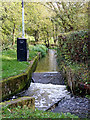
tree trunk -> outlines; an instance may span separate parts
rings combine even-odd
[[[57,24],[54,26],[56,27],[55,32],[56,34],[55,35],[54,44],[56,45],[57,40],[58,36],[57,34],[58,28]]]
[[[46,46],[46,39],[44,42]]]
[[[49,35],[47,31],[47,43],[48,41],[47,47],[51,46],[50,45],[49,42]]]
[[[15,24],[14,22],[13,33],[13,40],[12,45],[15,45]]]
[[[38,42],[39,37],[38,33],[38,29],[36,32],[35,30],[35,42]]]

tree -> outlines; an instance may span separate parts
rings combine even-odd
[[[21,12],[21,8],[20,10],[21,6],[21,3],[19,3],[9,2],[11,3],[7,2],[8,3],[2,2],[2,14],[1,18],[2,22],[2,44],[5,45],[10,44],[14,45],[15,43],[15,36],[16,30],[18,34],[18,26],[21,26],[21,14],[22,16]]]
[[[50,15],[46,8],[41,5],[42,4],[36,3],[26,3],[25,6],[25,15],[26,21],[25,25],[26,27],[26,31],[29,35],[33,35],[35,38],[35,40],[36,42],[42,39],[45,39],[46,41],[47,32],[50,33],[52,29],[52,23],[50,19],[49,20]]]
[[[85,17],[85,12],[84,10],[83,15],[82,12],[83,8],[86,8],[85,11],[87,9],[87,4],[88,3],[80,2],[47,2],[47,3],[42,5],[46,6],[49,10],[52,10],[55,14],[55,16],[51,18],[58,23],[58,25],[62,27],[62,31],[64,29],[63,33],[64,32],[67,32],[77,30],[86,28],[87,24],[86,18],[87,20],[87,14]],[[82,24],[85,24],[83,28]]]

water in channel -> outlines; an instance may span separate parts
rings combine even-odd
[[[36,69],[35,73],[33,73],[32,78],[34,82],[34,83],[32,82],[30,86],[26,92],[25,91],[25,96],[31,96],[35,98],[35,107],[39,109],[40,110],[45,110],[53,104],[58,101],[66,97],[70,97],[69,93],[66,89],[66,86],[64,85],[64,81],[61,75],[58,71],[58,68],[56,58],[56,51],[54,50],[49,50],[46,56],[39,61]]]
[[[89,113],[89,107],[88,109],[89,100],[85,98],[74,97],[71,96],[70,92],[68,92],[65,85],[64,84],[64,80],[60,72],[58,72],[58,68],[56,60],[56,54],[55,56],[56,51],[54,50],[49,50],[48,55],[47,53],[46,57],[42,58],[39,62],[37,67],[35,73],[33,73],[32,78],[34,82],[35,83],[31,82],[30,86],[23,95],[23,96],[27,96],[34,97],[35,99],[35,107],[39,109],[40,110],[45,110],[53,104],[61,100],[56,108],[51,111],[54,112],[71,112],[73,114],[75,114],[82,118],[88,118],[90,117],[88,113]]]
[[[58,70],[58,68],[56,58],[56,51],[54,50],[49,50],[46,56],[44,57],[39,61],[35,72],[57,72]]]

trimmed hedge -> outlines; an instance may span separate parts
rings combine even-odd
[[[65,79],[66,79],[66,85],[67,83],[73,93],[77,93],[77,92],[79,93],[84,91],[86,95],[87,94],[90,93],[90,88],[88,87],[87,86],[90,86],[89,77],[89,73],[88,64],[89,60],[88,57],[89,59],[88,49],[89,45],[88,47],[88,32],[86,31],[72,31],[74,32],[64,33],[60,34],[58,38],[59,45],[57,51],[57,59],[59,66],[60,64],[60,69],[63,71]],[[81,84],[85,85],[83,88],[82,91],[80,86],[80,89],[77,88],[79,88],[79,84]],[[86,88],[84,89],[84,88],[85,86],[88,88],[86,90]]]
[[[60,34],[58,38],[59,44],[58,55],[59,53],[60,59],[64,61],[65,59],[65,62],[69,62],[67,61],[72,62],[70,61],[74,62],[72,61],[79,62],[86,62],[88,57],[88,32],[86,31],[73,31],[75,32],[64,33]]]

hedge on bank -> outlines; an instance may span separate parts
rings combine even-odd
[[[82,93],[82,91],[83,89],[85,94],[86,94],[90,93],[90,88],[88,88],[88,84],[90,87],[89,77],[88,60],[89,60],[88,57],[89,59],[88,52],[88,32],[86,31],[76,31],[72,32],[60,34],[58,38],[59,44],[57,51],[58,61],[59,66],[60,64],[60,70],[61,68],[63,72],[64,70],[64,74],[66,78],[66,82],[67,82],[70,88],[74,93],[77,92]],[[79,88],[79,83],[83,85],[82,90],[80,88],[79,90],[76,88]],[[87,89],[85,87],[86,85]]]
[[[58,38],[59,44],[59,52],[58,52],[61,59],[66,62],[70,61],[71,62],[75,61],[76,62],[84,62],[84,64],[87,60],[88,56],[88,32],[86,31],[73,31],[75,32],[64,33],[60,34]]]

